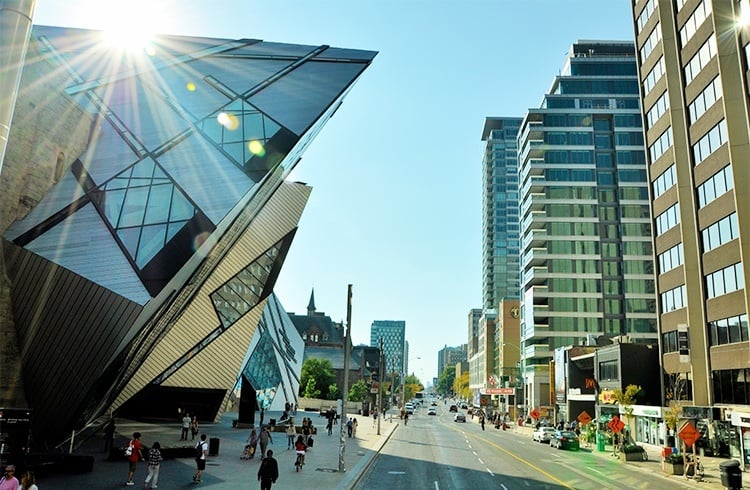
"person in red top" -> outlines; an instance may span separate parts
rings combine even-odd
[[[129,442],[129,446],[132,445],[133,447],[131,454],[128,456],[129,466],[129,470],[128,479],[126,483],[127,486],[133,486],[134,484],[133,478],[135,473],[138,461],[144,459],[141,450],[141,445],[140,440],[141,434],[138,432],[133,432],[133,439]]]

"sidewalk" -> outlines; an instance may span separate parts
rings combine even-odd
[[[358,419],[357,437],[345,439],[345,473],[338,472],[340,440],[340,426],[335,424],[333,434],[328,437],[325,427],[325,419],[316,412],[298,412],[294,419],[295,425],[300,426],[303,417],[309,417],[319,433],[313,437],[315,446],[307,451],[305,467],[298,474],[294,469],[295,451],[287,449],[287,435],[282,432],[272,432],[273,444],[269,445],[279,465],[279,478],[273,489],[326,488],[351,489],[366,470],[398,425],[397,418],[390,422],[381,418],[381,434],[377,436],[377,428],[373,426],[373,419],[355,414],[348,415]],[[206,434],[208,439],[219,438],[218,456],[209,456],[201,485],[193,484],[191,480],[196,467],[192,458],[165,460],[160,467],[159,489],[203,488],[222,489],[256,488],[259,459],[241,461],[240,456],[251,429],[232,429],[232,420],[236,418],[236,413],[225,413],[221,422],[213,424],[201,423],[201,432]],[[94,470],[89,473],[68,475],[58,474],[38,478],[40,488],[55,489],[105,489],[124,488],[128,470],[128,461],[107,461],[103,450],[103,439],[95,437],[75,453],[93,455],[95,459]],[[187,443],[180,442],[180,424],[163,425],[118,419],[115,447],[124,446],[134,431],[142,433],[141,441],[146,447],[158,440],[162,446],[182,446]],[[145,462],[138,462],[133,488],[142,488],[147,469]],[[264,420],[279,419],[281,413],[265,413]]]
[[[661,475],[665,480],[675,484],[679,483],[698,486],[702,489],[711,490],[723,490],[726,488],[721,484],[720,469],[720,464],[732,459],[713,457],[702,457],[705,474],[701,482],[694,479],[676,475],[670,475],[664,472],[661,465],[661,447],[644,444],[640,444],[646,449],[648,456],[648,461],[630,461],[620,463],[640,472]],[[589,452],[593,455],[610,461],[615,460],[612,445],[605,446],[605,451],[597,451],[593,444],[591,448],[583,448],[582,451]],[[529,426],[515,426],[511,430],[531,439],[534,428]],[[743,485],[747,486],[747,482],[750,477],[743,474]]]

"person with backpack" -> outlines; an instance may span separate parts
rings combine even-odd
[[[206,465],[206,461],[208,453],[208,444],[206,441],[206,435],[204,432],[200,437],[200,441],[194,446],[195,454],[196,466],[196,470],[193,476],[193,483],[202,483],[202,473],[205,469]]]
[[[141,432],[134,432],[133,437],[129,443],[125,451],[125,454],[129,462],[129,470],[128,479],[125,485],[128,486],[133,486],[134,484],[133,478],[135,473],[138,461],[144,459],[141,450],[141,444],[140,442]]]

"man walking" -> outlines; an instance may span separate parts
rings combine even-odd
[[[206,460],[208,452],[208,445],[206,441],[206,435],[204,432],[200,437],[200,441],[196,444],[195,449],[196,454],[195,458],[196,462],[196,470],[193,477],[193,482],[198,484],[202,482],[202,473],[205,469],[206,465]]]
[[[270,490],[273,483],[275,483],[278,478],[278,466],[277,462],[273,457],[273,450],[268,450],[261,463],[258,473],[258,479],[261,483],[260,488],[263,490]]]
[[[191,421],[192,420],[189,414],[188,415],[187,411],[182,419],[182,424],[180,441],[187,441],[188,439],[188,432],[190,427]]]
[[[269,443],[273,444],[272,438],[268,429],[268,427],[262,427],[259,437],[260,446],[261,450],[261,455],[266,454],[267,447]]]

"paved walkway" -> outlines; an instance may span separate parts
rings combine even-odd
[[[314,438],[314,446],[306,454],[306,464],[300,472],[295,472],[294,463],[296,456],[294,450],[288,450],[286,433],[272,432],[273,443],[269,446],[278,462],[280,475],[274,490],[309,488],[348,489],[353,487],[398,425],[398,419],[381,419],[379,436],[372,419],[353,414],[359,421],[356,437],[345,439],[345,472],[338,472],[340,440],[339,425],[334,426],[333,436],[328,436],[325,429],[325,419],[316,412],[299,412],[294,419],[296,425],[301,425],[302,417],[310,417],[319,432]],[[232,420],[236,418],[236,413],[227,413],[218,424],[201,423],[201,432],[205,432],[208,438],[219,438],[218,456],[209,457],[202,483],[198,485],[191,482],[196,463],[190,458],[167,460],[161,464],[158,488],[163,490],[192,488],[231,489],[260,488],[256,478],[260,459],[241,460],[240,456],[250,430],[232,428]],[[120,461],[107,461],[103,450],[103,439],[96,437],[79,450],[78,454],[91,454],[95,456],[94,470],[89,473],[69,475],[52,475],[38,479],[40,488],[47,490],[129,488],[124,486],[128,471],[128,464],[124,459]],[[116,446],[124,446],[133,432],[141,432],[144,445],[149,446],[158,440],[162,446],[184,446],[185,442],[180,442],[180,425],[177,421],[173,425],[151,424],[117,419],[116,423],[117,431]],[[133,488],[142,488],[147,471],[146,463],[139,462]],[[266,413],[264,419],[280,418],[280,413]]]

